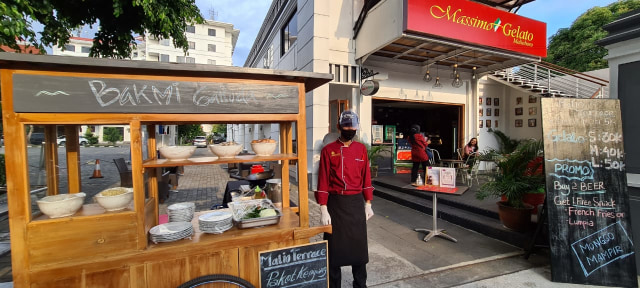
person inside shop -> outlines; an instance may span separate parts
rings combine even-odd
[[[411,181],[412,185],[417,185],[416,181],[418,177],[420,166],[422,166],[424,172],[426,172],[428,164],[429,157],[426,151],[427,145],[427,141],[424,136],[420,132],[420,126],[416,124],[412,124],[410,128],[408,138],[411,145],[411,156],[412,160]],[[422,179],[426,179],[424,176]]]
[[[462,160],[466,162],[467,163],[472,163],[469,165],[473,165],[474,160],[473,162],[474,157],[478,156],[479,154],[478,146],[478,142],[477,138],[473,137],[469,142],[469,143],[464,146]]]
[[[372,185],[367,150],[364,144],[353,140],[359,127],[358,115],[354,112],[348,110],[341,113],[337,126],[340,132],[338,139],[322,148],[318,176],[317,190],[314,194],[321,210],[321,225],[332,225],[332,234],[324,233],[324,239],[328,240],[329,258],[329,287],[341,287],[341,266],[351,266],[354,280],[353,287],[366,287],[367,272],[366,265],[369,261],[368,250],[366,221],[374,215],[371,204],[374,189]]]

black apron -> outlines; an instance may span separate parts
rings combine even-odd
[[[324,239],[328,240],[329,256],[329,265],[334,267],[339,266],[361,265],[369,262],[368,252],[367,235],[366,218],[364,208],[364,199],[362,194],[348,195],[342,195],[330,194],[327,203],[327,208],[331,218],[332,230],[332,234],[324,233]]]

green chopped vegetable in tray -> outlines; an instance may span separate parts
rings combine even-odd
[[[267,208],[263,208],[260,206],[256,206],[252,211],[246,214],[243,218],[244,219],[250,219],[264,217],[277,216],[275,209]]]

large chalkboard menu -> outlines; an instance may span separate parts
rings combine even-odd
[[[328,287],[328,256],[327,241],[322,241],[304,245],[281,248],[276,250],[264,251],[259,253],[260,273],[261,288],[297,287],[322,288]]]
[[[543,128],[548,216],[550,234],[552,281],[585,284],[630,287],[637,287],[635,260],[630,221],[623,144],[620,104],[619,100],[595,99],[544,98],[541,103]]]

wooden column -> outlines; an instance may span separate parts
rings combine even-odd
[[[45,145],[44,149],[45,157],[45,165],[47,180],[47,195],[55,195],[59,194],[59,172],[58,165],[57,140],[57,130],[55,125],[45,125]]]
[[[281,165],[282,171],[281,176],[282,174],[281,184],[282,194],[283,208],[287,208],[290,207],[290,197],[289,193],[290,189],[289,178],[289,160],[283,160]],[[285,123],[281,123],[280,127],[280,131],[281,153],[286,154],[292,153],[292,147],[291,143],[292,139],[291,128],[291,122],[287,122]]]
[[[155,219],[152,221],[156,226],[158,223],[159,214],[158,209],[159,202],[158,185],[158,180],[161,175],[162,168],[149,168],[145,171],[147,171],[148,181],[149,197],[153,198],[154,205],[153,206],[155,211],[153,213]],[[155,125],[148,124],[146,125],[148,137],[146,145],[147,145],[147,159],[157,159],[157,146],[155,129]],[[149,218],[145,220],[149,223]]]
[[[137,223],[137,235],[138,240],[137,244],[139,250],[146,249],[147,246],[144,216],[145,196],[143,178],[142,155],[141,125],[140,121],[130,121],[131,153],[132,157],[131,161],[132,169],[132,177],[134,192],[134,210],[136,211]]]
[[[11,234],[11,238],[15,241],[10,241],[12,258],[12,273],[14,286],[19,287],[28,287],[30,282],[29,269],[29,253],[26,248],[24,239],[26,239],[27,225],[31,219],[30,198],[30,191],[27,165],[28,161],[25,147],[27,146],[24,127],[19,121],[18,116],[13,110],[13,96],[12,71],[8,70],[0,70],[0,86],[2,98],[3,126],[5,136],[5,151],[13,151],[5,154],[5,164],[7,184],[8,191],[7,195],[9,199],[16,199],[16,201],[8,201],[9,217],[9,223]]]
[[[68,185],[69,193],[76,193],[81,192],[81,180],[80,157],[79,132],[79,125],[65,125],[65,130],[66,144],[65,142],[66,150],[67,163],[68,179]]]
[[[299,90],[299,111],[297,125],[296,124],[297,132],[297,141],[298,163],[297,162],[298,172],[299,213],[300,219],[300,227],[309,227],[308,202],[307,156],[306,116],[305,93],[305,89],[304,84],[298,84]]]

